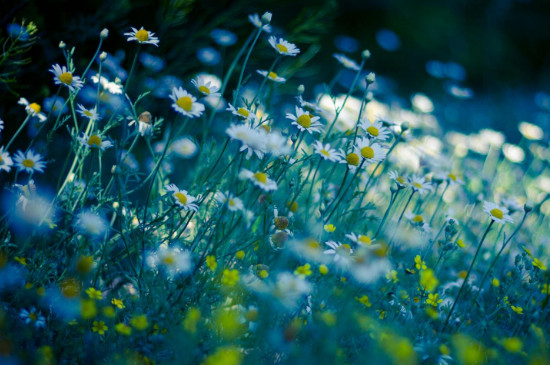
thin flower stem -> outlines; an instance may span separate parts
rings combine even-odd
[[[126,80],[125,86],[124,86],[123,90],[123,94],[125,94],[128,87],[133,76],[137,61],[141,48],[141,44],[138,44],[138,48],[137,49],[131,66],[130,71]]]
[[[344,191],[341,195],[339,200],[337,202],[331,212],[327,217],[325,220],[325,223],[329,222],[328,221],[337,209],[343,198],[344,198],[355,179],[361,170],[362,167],[365,161],[364,159],[363,159],[349,183],[345,190]]]
[[[435,209],[429,222],[430,227],[440,207],[443,200],[443,198],[449,186],[449,182],[447,181],[442,193],[441,194]]]
[[[243,78],[246,67],[251,54],[262,32],[262,27],[259,27],[256,35],[248,51],[242,66],[241,71],[239,77],[238,83],[233,96],[233,105],[235,104],[239,96]]]
[[[396,200],[398,195],[402,189],[398,187],[398,190],[394,193],[392,192],[389,205],[385,212],[383,217],[373,238],[375,239],[381,231],[383,227],[389,213],[392,207]]]
[[[27,116],[24,120],[19,128],[12,137],[5,147],[4,151],[5,150],[8,150],[11,145],[15,139],[23,129],[26,125],[29,119],[30,119],[30,115],[28,113]]]
[[[450,310],[444,323],[441,330],[442,333],[445,329],[457,304],[461,294],[468,281],[470,275],[476,260],[484,241],[488,234],[495,221],[491,219],[491,220],[481,239],[469,268],[462,284]]]

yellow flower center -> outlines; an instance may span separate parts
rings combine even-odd
[[[90,136],[87,142],[89,146],[93,146],[100,147],[102,142],[102,139],[97,135],[93,135],[91,136]]]
[[[178,192],[173,195],[178,199],[178,200],[181,204],[186,205],[187,203],[187,199],[186,195],[180,192]]]
[[[456,175],[455,175],[451,173],[449,173],[448,176],[451,180],[456,181],[457,179]]]
[[[2,158],[0,154],[0,165],[2,162]]]
[[[412,219],[415,223],[419,223],[423,222],[424,219],[423,218],[421,215],[417,215]]]
[[[233,207],[234,205],[235,207],[235,203],[233,199],[229,199],[228,205]]]
[[[372,147],[366,146],[361,149],[361,154],[364,158],[368,159],[372,159],[374,156],[374,151]]]
[[[370,245],[371,243],[371,239],[367,236],[361,235],[358,237],[358,241],[365,244]]]
[[[68,85],[70,85],[72,82],[73,77],[71,73],[70,72],[66,72],[59,75],[59,77],[60,81],[65,84]]]
[[[325,149],[322,149],[320,152],[321,154],[327,157],[330,157],[330,153]]]
[[[378,128],[374,127],[375,126],[371,126],[367,128],[367,132],[371,135],[377,137],[379,135],[379,131]]]
[[[417,188],[422,188],[422,185],[420,183],[416,182],[415,183],[414,181],[413,186]]]
[[[36,313],[32,312],[31,313],[30,312],[28,316],[32,321],[36,321],[37,319],[38,318]]]
[[[258,172],[254,174],[255,179],[262,183],[266,183],[267,181],[267,176],[266,174],[261,172]]]
[[[355,166],[359,165],[359,156],[355,153],[351,153],[347,155],[346,160],[349,165],[353,165]]]
[[[275,72],[269,72],[268,77],[273,80],[276,80],[278,76]]]
[[[349,252],[351,251],[351,246],[348,244],[343,244],[338,248],[344,251]]]
[[[210,90],[206,86],[202,85],[197,89],[202,93],[208,95],[210,94]]]
[[[187,96],[186,96],[179,98],[176,102],[177,105],[183,109],[188,112],[192,110],[192,101],[191,97]]]
[[[149,38],[149,32],[144,29],[140,29],[140,30],[136,32],[135,37],[139,40],[137,41],[143,42],[147,41]]]
[[[33,160],[29,159],[24,159],[22,163],[24,167],[29,168],[33,168],[35,166],[35,162]]]
[[[84,110],[84,114],[88,117],[92,117],[94,115],[88,110]]]
[[[396,180],[400,183],[402,184],[406,183],[404,181],[404,179],[402,176],[398,176]]]
[[[280,53],[288,53],[288,49],[285,45],[281,44],[277,44],[276,46]]]
[[[35,103],[31,103],[29,106],[32,110],[36,112],[37,114],[41,112],[41,106],[39,104]]]
[[[247,109],[240,107],[237,111],[238,114],[246,118],[250,117],[249,116],[249,111]]]
[[[502,211],[500,209],[496,208],[495,208],[490,211],[490,212],[492,216],[498,219],[502,219],[504,215]]]
[[[297,118],[297,123],[303,127],[305,128],[309,128],[311,125],[311,117],[307,114],[303,114]]]
[[[174,264],[175,262],[174,257],[170,255],[168,256],[166,256],[163,258],[163,262],[164,264],[169,266]]]

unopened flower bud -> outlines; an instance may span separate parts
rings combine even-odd
[[[107,57],[107,53],[106,52],[102,52],[99,56],[100,61],[105,61]]]
[[[364,50],[362,53],[362,58],[365,59],[365,60],[370,58],[371,54],[369,50]]]
[[[367,84],[371,84],[375,82],[376,80],[376,78],[375,73],[371,72],[368,74],[367,75],[365,79],[367,83]]]
[[[61,49],[65,49],[66,45],[65,42],[61,41],[60,40],[59,47]]]
[[[300,84],[297,89],[298,94],[301,95],[305,92],[305,86],[302,84]]]
[[[404,132],[408,130],[410,126],[409,122],[403,122],[401,125],[401,130]]]
[[[106,28],[104,28],[100,33],[100,37],[103,39],[107,38],[109,34],[109,30]]]
[[[271,21],[272,17],[272,13],[268,12],[266,12],[262,15],[261,20],[263,25],[269,24]]]
[[[527,201],[524,206],[524,209],[526,213],[527,213],[533,210],[534,207],[533,202],[529,201]]]
[[[285,230],[288,226],[289,222],[287,218],[283,216],[276,216],[274,220],[274,224],[277,230]]]

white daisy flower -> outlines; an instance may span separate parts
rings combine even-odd
[[[324,160],[326,160],[334,162],[339,162],[342,158],[340,152],[330,147],[330,144],[322,145],[324,144],[318,141],[315,141],[314,145],[314,149],[316,153],[320,155]]]
[[[220,90],[219,86],[215,85],[210,81],[207,81],[204,77],[198,76],[197,78],[192,80],[191,82],[202,95],[207,96],[214,96],[218,97],[222,95],[218,92]]]
[[[83,83],[79,76],[75,76],[68,70],[66,66],[61,66],[55,63],[49,71],[54,74],[54,81],[56,85],[62,85],[67,86],[73,93],[77,89],[83,88]]]
[[[122,84],[116,82],[112,82],[103,76],[97,74],[93,76],[92,75],[91,79],[94,84],[100,83],[101,86],[110,93],[113,94],[122,94],[123,89]]]
[[[360,67],[357,63],[346,56],[342,54],[333,54],[333,57],[342,65],[346,68],[355,71],[359,71]]]
[[[138,117],[137,126],[138,124],[138,133],[143,137],[149,137],[153,135],[154,130],[152,122],[152,116],[150,112],[146,111],[141,113]],[[132,120],[130,121],[129,126],[136,124],[136,120]],[[131,117],[128,118],[131,119]]]
[[[391,180],[392,180],[401,188],[406,188],[409,184],[408,178],[399,174],[396,170],[392,170],[394,171],[390,171],[388,174]]]
[[[236,197],[231,193],[227,191],[224,193],[220,191],[218,191],[215,196],[215,198],[221,205],[226,204],[229,211],[239,211],[244,209],[244,205],[241,199],[237,197]]]
[[[206,107],[203,104],[196,102],[196,98],[189,93],[181,87],[176,87],[172,89],[172,93],[170,97],[173,101],[172,107],[178,112],[185,116],[193,118],[194,117],[198,117],[202,114]]]
[[[240,141],[242,145],[240,149],[241,152],[245,151],[247,152],[246,157],[248,159],[252,156],[253,152],[258,158],[262,159],[266,151],[265,141],[267,140],[267,136],[265,132],[260,132],[259,130],[251,128],[251,127],[245,124],[241,124],[237,125],[233,124],[226,130],[226,132],[232,140],[236,140]]]
[[[412,225],[424,232],[430,232],[430,228],[429,224],[425,222],[424,218],[422,215],[413,213],[411,210],[407,210],[404,215],[404,216],[411,224]]]
[[[280,133],[276,131],[274,131],[267,134],[267,138],[265,142],[265,146],[267,151],[271,154],[275,156],[287,155],[290,151],[290,147],[288,145],[288,139]]]
[[[250,111],[251,110],[246,107],[240,107],[237,109],[230,103],[228,103],[228,107],[226,110],[231,112],[232,114],[248,121],[255,121],[256,119],[256,115]]]
[[[153,34],[155,33],[145,30],[142,26],[140,30],[138,30],[131,26],[132,31],[130,32],[124,33],[124,35],[128,36],[127,41],[136,41],[141,44],[152,44],[158,47],[159,39]]]
[[[267,77],[270,80],[279,83],[285,83],[286,81],[286,79],[277,75],[276,73],[272,71],[268,73],[268,71],[261,70],[257,70],[257,73],[263,76],[263,77]]]
[[[353,232],[349,234],[344,235],[353,242],[360,245],[370,245],[376,240],[369,237],[364,235],[357,235]]]
[[[0,121],[0,133],[4,128],[4,122],[1,118]]]
[[[386,157],[386,150],[381,147],[380,144],[374,142],[367,138],[362,138],[357,140],[357,147],[361,155],[365,161],[367,165],[383,161]]]
[[[297,99],[299,106],[312,113],[320,114],[323,110],[316,104],[311,102],[305,101],[302,96],[303,95],[300,95],[296,96],[296,101]]]
[[[328,241],[324,243],[330,248],[322,252],[327,255],[333,255],[333,260],[336,262],[343,260],[349,259],[349,258],[353,252],[350,245],[341,243],[334,241]]]
[[[346,154],[344,150],[342,149],[339,150],[340,154],[341,157],[339,162],[347,165],[347,166],[350,171],[350,172],[355,173],[361,161],[360,152],[357,148],[353,148],[351,152]]]
[[[36,117],[38,118],[40,122],[44,122],[47,118],[45,114],[41,112],[42,108],[39,103],[29,103],[27,99],[21,97],[18,102],[19,105],[21,105],[25,106],[25,109],[27,113],[31,116]]]
[[[286,118],[293,120],[292,124],[296,126],[300,131],[307,131],[310,133],[314,132],[319,133],[323,130],[322,125],[319,121],[320,118],[311,114],[296,106],[295,108],[296,114],[287,113]]]
[[[97,214],[93,212],[89,211],[82,211],[77,215],[77,219],[75,222],[75,228],[82,233],[95,238],[103,237],[109,230],[109,226],[107,222],[104,218]]]
[[[428,182],[426,180],[424,177],[413,175],[413,176],[408,178],[409,182],[409,186],[420,194],[423,195],[432,189],[432,185]]]
[[[451,172],[450,172],[446,174],[446,177],[451,185],[464,185],[464,181],[461,179],[455,174]]]
[[[271,26],[268,24],[263,25],[260,17],[257,13],[253,14],[248,15],[248,18],[251,23],[256,27],[258,28],[262,28],[263,31],[267,33],[271,33]]]
[[[277,189],[277,183],[273,180],[270,179],[268,175],[262,172],[253,172],[249,170],[243,168],[239,174],[239,178],[243,180],[247,179],[253,182],[257,186],[266,192],[273,191]]]
[[[33,324],[37,328],[45,328],[46,324],[46,320],[45,317],[40,313],[42,312],[35,310],[37,309],[33,307],[29,310],[23,309],[20,312],[19,316],[25,323],[26,324]]]
[[[279,54],[287,56],[295,56],[300,53],[300,50],[293,44],[289,42],[288,42],[282,38],[277,39],[275,36],[271,36],[268,40],[270,44]]]
[[[198,205],[194,202],[198,199],[188,194],[187,190],[181,190],[174,184],[170,184],[166,186],[166,190],[174,193],[172,195],[176,204],[181,207],[185,210],[198,211]]]
[[[508,222],[513,223],[512,217],[508,214],[509,210],[505,207],[491,202],[484,201],[484,205],[483,209],[490,217],[494,221],[498,223],[503,224]]]
[[[359,125],[367,134],[371,139],[376,139],[381,141],[385,141],[390,137],[391,132],[388,128],[383,126],[383,125],[380,121],[376,121],[372,123],[366,119],[363,119]]]
[[[181,274],[188,273],[192,268],[192,264],[191,253],[176,246],[170,247],[162,245],[155,251],[148,254],[147,261],[148,266],[154,269],[162,269],[168,276],[172,277]]]
[[[78,138],[82,145],[88,148],[100,149],[102,151],[113,146],[113,144],[111,141],[104,139],[101,135],[95,134],[89,136],[85,133],[84,132],[82,136]]]
[[[13,162],[10,156],[8,151],[4,151],[4,146],[0,147],[0,170],[5,170],[6,172],[10,172]]]
[[[520,211],[523,209],[523,205],[522,205],[514,198],[512,197],[508,197],[510,198],[502,198],[501,200],[501,204],[509,210],[509,214],[513,214],[515,212]]]
[[[182,137],[173,142],[173,143],[170,147],[170,152],[175,154],[181,158],[189,159],[196,155],[198,148],[196,143],[189,137]]]
[[[15,165],[19,171],[23,170],[28,173],[32,173],[36,171],[39,172],[43,172],[46,164],[42,159],[41,155],[37,153],[36,154],[31,150],[26,151],[28,152],[23,153],[22,151],[18,151],[14,157],[14,161]]]
[[[91,121],[97,121],[101,119],[97,111],[97,106],[93,106],[95,107],[90,109],[85,108],[82,104],[78,104],[77,107],[77,112],[83,117],[87,118]]]

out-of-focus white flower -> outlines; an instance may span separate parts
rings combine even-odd
[[[191,158],[197,154],[198,148],[196,143],[189,137],[184,136],[180,138],[173,142],[173,143],[170,147],[170,152],[176,155],[181,158],[187,159]]]
[[[13,162],[10,156],[8,151],[4,151],[4,147],[2,145],[0,148],[0,170],[5,170],[3,171],[9,172],[11,169],[12,164],[13,166]]]
[[[226,204],[229,211],[237,211],[242,210],[244,209],[244,205],[241,199],[237,197],[235,197],[232,193],[228,192],[228,191],[224,193],[220,191],[218,191],[215,196],[215,199],[221,204]]]
[[[81,211],[77,216],[75,223],[75,228],[82,233],[89,236],[93,238],[97,238],[101,237],[108,232],[109,228],[107,221],[99,215],[90,211]]]
[[[267,33],[271,33],[271,26],[268,24],[263,24],[261,20],[259,15],[256,13],[254,14],[252,14],[248,15],[248,18],[251,23],[256,27],[258,28],[262,28],[263,31]]]
[[[167,275],[171,277],[182,274],[188,273],[192,268],[192,262],[190,253],[176,246],[169,247],[165,245],[161,245],[157,250],[150,253],[147,257],[147,263],[151,268],[163,271]]]
[[[333,57],[342,65],[346,68],[355,71],[359,71],[360,67],[357,63],[349,58],[343,54],[333,54]]]
[[[259,187],[266,192],[273,191],[277,189],[277,184],[274,180],[270,179],[268,175],[262,172],[253,172],[249,170],[243,168],[239,174],[239,178],[244,180],[245,179],[249,180],[255,185]]]

